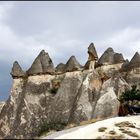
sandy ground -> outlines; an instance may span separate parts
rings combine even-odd
[[[45,137],[40,138],[43,139],[96,139],[113,138],[117,138],[117,137],[121,139],[140,139],[140,115],[136,116],[132,116],[122,117],[117,117],[108,119],[101,121],[99,121],[95,123],[83,126],[81,126],[65,130],[57,132],[56,132],[53,134],[49,135]],[[122,122],[126,122],[127,121],[133,125],[133,127],[124,125],[120,127],[119,127],[114,124]],[[98,129],[102,127],[106,127],[105,131],[100,133]],[[115,135],[113,132],[113,134],[109,131],[115,131]],[[127,130],[127,132],[123,132],[123,130]]]

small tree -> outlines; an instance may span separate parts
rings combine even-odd
[[[134,85],[133,85],[131,90],[127,90],[124,92],[122,94],[119,99],[120,102],[125,103],[123,102],[128,101],[139,100],[140,102],[140,90],[136,88],[138,87]]]
[[[133,85],[131,90],[127,90],[124,92],[122,94],[119,98],[119,100],[121,103],[119,111],[119,116],[124,116],[128,114],[129,113],[134,112],[134,110],[133,112],[131,108],[130,110],[129,101],[133,101],[132,102],[135,100],[140,101],[140,89],[139,91],[135,85]]]

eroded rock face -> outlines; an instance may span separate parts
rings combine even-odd
[[[111,116],[113,117],[118,116],[119,108],[119,102],[118,98],[125,90],[126,89],[130,88],[129,86],[123,78],[118,74],[117,75],[113,75],[113,77],[112,77],[103,83],[102,88],[100,92],[100,97],[98,101],[97,102],[95,109],[93,113],[93,118],[108,118],[106,117]]]
[[[140,90],[140,74],[139,59],[139,55],[137,52],[130,62],[124,61],[122,54],[114,53],[113,48],[108,48],[98,61],[98,67],[94,69],[88,67],[92,67],[94,64],[90,65],[93,60],[94,55],[94,61],[97,57],[95,51],[94,45],[92,43],[88,50],[89,54],[90,54],[88,62],[83,70],[79,63],[74,56],[70,57],[70,58],[66,64],[59,64],[55,70],[55,75],[54,72],[53,64],[48,54],[43,50],[38,56],[33,63],[31,67],[27,72],[26,76],[23,76],[24,73],[18,63],[15,63],[12,70],[13,82],[10,95],[8,99],[2,108],[0,115],[0,138],[33,138],[38,135],[42,125],[46,122],[51,124],[52,123],[63,123],[67,124],[72,123],[76,123],[78,124],[82,121],[89,120],[95,118],[102,118],[113,117],[118,115],[119,107],[119,103],[118,98],[126,89],[130,89],[132,85],[136,85]],[[134,67],[127,71],[128,65]],[[132,62],[136,62],[134,66]]]
[[[6,102],[0,102],[0,113],[2,109],[5,103]]]
[[[117,98],[125,89],[128,85],[124,79],[120,76],[116,75],[112,75],[112,78],[108,79],[109,80],[102,81],[100,73],[96,70],[91,71],[87,70],[82,72],[83,71],[68,72],[63,74],[57,75],[40,75],[30,76],[24,79],[20,78],[18,79],[14,79],[10,97],[9,98],[2,109],[0,116],[0,138],[33,138],[38,134],[42,124],[45,122],[52,123],[50,122],[73,123],[79,123],[85,120],[89,120],[93,118],[103,118],[113,116],[117,116],[119,103]],[[52,92],[54,80],[59,81],[59,87],[55,94]]]
[[[129,60],[127,58],[122,65],[121,67],[121,71],[125,72],[129,70],[128,68],[129,62]]]
[[[113,87],[108,87],[106,90],[106,91],[100,98],[97,102],[97,104],[95,108],[93,118],[105,118],[109,116],[114,116],[112,117],[117,116],[118,116],[119,106],[119,100],[118,102],[117,97],[113,89]]]

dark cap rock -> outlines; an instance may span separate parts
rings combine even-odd
[[[100,66],[104,64],[113,64],[114,52],[115,51],[111,48],[108,48],[102,55],[99,59],[97,63],[98,66]]]
[[[138,52],[137,51],[131,60],[128,65],[128,68],[131,69],[135,68],[140,67],[140,56]]]
[[[61,63],[57,65],[55,69],[56,72],[60,73],[64,73],[65,71],[65,64]]]
[[[88,60],[97,60],[98,58],[98,57],[95,47],[93,43],[91,43],[88,48],[88,52],[89,56]]]
[[[48,53],[46,53],[43,49],[34,61],[32,65],[27,72],[29,76],[30,75],[39,74],[52,73],[50,74],[54,73],[54,66],[52,61],[51,58],[50,58]]]
[[[12,70],[10,74],[11,74],[13,78],[18,77],[24,77],[25,75],[25,73],[22,69],[17,61],[16,60],[13,64]]]
[[[82,67],[76,59],[75,56],[71,56],[67,62],[65,66],[65,71],[68,72],[75,71],[76,70],[80,70],[81,68]]]
[[[125,61],[122,54],[120,53],[115,53],[114,56],[114,64],[121,63],[125,62]]]

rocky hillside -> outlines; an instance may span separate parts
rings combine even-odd
[[[25,73],[20,66],[16,60],[13,65],[12,69],[11,74],[13,78],[13,83],[10,95],[3,108],[0,114],[0,138],[32,138],[36,136],[40,133],[41,128],[44,123],[50,124],[55,123],[65,124],[74,123],[78,124],[82,121],[89,120],[95,118],[100,118],[113,117],[118,116],[120,102],[118,100],[119,96],[127,89],[131,89],[131,85],[136,85],[140,90],[140,56],[138,52],[134,55],[130,62],[124,59],[122,54],[114,52],[113,48],[108,48],[99,59],[94,45],[95,44],[91,43],[88,48],[88,52],[89,56],[86,63],[83,67],[74,56],[70,57],[66,64],[60,63],[55,68],[53,62],[49,55],[49,54],[42,50],[35,60],[31,66]]]

